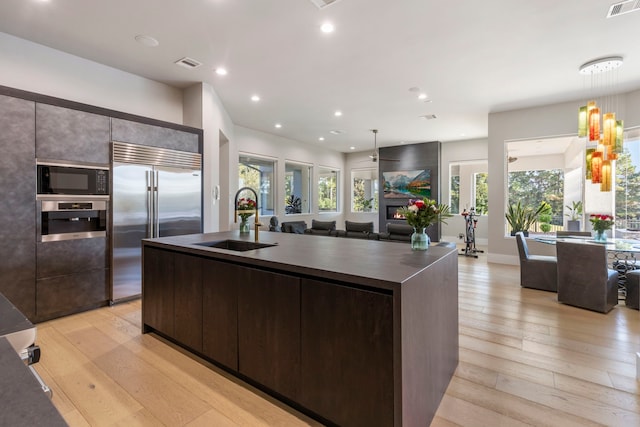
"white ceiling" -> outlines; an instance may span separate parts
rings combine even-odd
[[[372,128],[379,128],[378,143],[383,146],[438,140],[447,141],[487,137],[487,113],[564,101],[584,99],[592,95],[591,80],[578,74],[579,65],[601,56],[622,55],[626,61],[616,74],[616,91],[640,89],[640,53],[636,37],[640,14],[635,12],[606,19],[611,2],[599,0],[457,0],[341,0],[321,10],[309,0],[6,0],[0,1],[0,31],[180,88],[200,81],[212,84],[235,124],[346,152],[352,144],[360,152],[373,146]],[[192,71],[175,65],[175,61],[186,56],[204,63]],[[133,39],[140,34],[152,36],[161,43],[157,48],[145,47]],[[322,34],[318,27],[327,20],[337,28],[333,34]],[[417,87],[429,95],[430,104],[419,100],[410,87]],[[217,76],[212,69],[222,65],[230,71],[226,77]],[[253,104],[249,97],[255,93],[260,95],[261,101]],[[420,115],[436,114],[435,120],[420,119]],[[332,114],[339,109],[344,115],[338,119]],[[344,131],[339,135],[330,134],[330,130]],[[281,129],[274,129],[275,122],[283,124]]]

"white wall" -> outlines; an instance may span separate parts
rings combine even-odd
[[[336,227],[343,230],[345,213],[349,209],[350,203],[347,175],[351,174],[345,167],[345,154],[307,144],[240,126],[235,126],[235,151],[232,155],[233,165],[237,165],[239,153],[271,158],[276,161],[276,215],[280,222],[304,220],[310,228],[312,219],[327,221],[336,220]],[[312,190],[313,194],[311,201],[311,214],[304,214],[284,215],[285,161],[309,164],[313,166]],[[340,179],[339,188],[341,192],[339,199],[340,213],[319,213],[315,199],[319,165],[340,170]],[[238,171],[236,166],[229,173],[232,191],[229,195],[232,200],[238,188]],[[237,224],[232,224],[232,216],[228,227],[237,228]],[[260,221],[265,225],[264,230],[268,224],[268,218]],[[231,214],[233,210],[233,201],[229,208]]]
[[[182,102],[182,91],[164,84],[37,44],[0,32],[0,85],[60,98],[160,120],[181,124],[183,119]]]
[[[229,213],[231,192],[229,176],[230,164],[237,165],[237,157],[233,160],[230,155],[234,143],[234,125],[216,93],[210,85],[203,83],[198,83],[184,90],[184,124],[203,129],[204,140],[203,145],[203,228],[205,232],[222,231],[229,230]]]

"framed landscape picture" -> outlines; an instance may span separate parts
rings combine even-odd
[[[431,198],[431,174],[428,168],[423,170],[416,170],[394,171],[382,172],[383,178],[383,184],[384,198]]]

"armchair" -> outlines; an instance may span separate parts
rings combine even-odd
[[[552,256],[534,255],[530,254],[528,248],[523,232],[517,232],[515,236],[518,248],[520,264],[521,287],[555,292],[558,288],[557,271],[557,258]]]
[[[618,272],[607,267],[607,257],[605,245],[563,242],[559,241],[556,244],[557,255],[558,287],[558,301],[567,304],[603,313],[607,313],[617,305],[618,297]]]

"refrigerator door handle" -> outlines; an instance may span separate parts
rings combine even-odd
[[[153,232],[153,198],[152,198],[153,180],[152,171],[145,171],[146,185],[147,188],[146,193],[147,199],[146,203],[147,209],[147,237],[154,237]]]
[[[158,193],[159,177],[159,173],[156,169],[153,173],[154,173],[154,184],[153,191],[154,211],[153,221],[154,229],[154,237],[160,237],[159,228],[160,220],[159,216],[158,203],[159,191]]]

